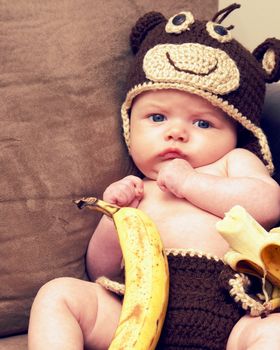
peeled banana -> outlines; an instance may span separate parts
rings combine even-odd
[[[218,231],[230,245],[230,250],[225,254],[224,259],[234,270],[254,275],[270,282],[273,286],[272,298],[270,304],[272,310],[280,306],[280,228],[275,228],[268,232],[241,206],[234,206],[225,216],[223,220],[217,222],[216,227]]]
[[[122,250],[125,268],[125,292],[119,324],[109,350],[151,350],[155,348],[159,338],[164,321],[168,302],[169,284],[169,280],[168,263],[160,237],[156,228],[152,220],[144,213],[139,209],[127,207],[121,208],[112,205],[93,197],[88,198],[84,198],[76,202],[79,208],[86,207],[99,211],[113,219],[118,234],[120,245]]]

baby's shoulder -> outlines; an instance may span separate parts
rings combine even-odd
[[[234,163],[238,162],[240,165],[240,162],[244,161],[247,164],[252,162],[253,163],[261,164],[264,166],[263,162],[258,158],[255,154],[248,150],[243,148],[236,148],[232,150],[225,156],[225,157],[228,162]]]
[[[243,148],[235,148],[228,153],[226,157],[227,168],[229,173],[233,174],[248,175],[251,173],[256,175],[259,174],[264,174],[268,175],[268,172],[263,162],[254,154],[250,151]]]
[[[245,159],[250,159],[260,161],[258,157],[250,151],[246,149],[242,148],[235,148],[226,154],[225,157],[228,161],[233,161]]]

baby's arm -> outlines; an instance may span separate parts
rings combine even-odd
[[[219,217],[223,217],[225,212],[235,205],[238,204],[242,206],[259,222],[265,227],[269,227],[278,222],[280,213],[280,193],[279,186],[269,175],[264,165],[257,157],[247,150],[241,149],[235,149],[226,156],[225,161],[227,176],[223,177],[199,172],[192,168],[188,162],[178,159],[168,163],[161,170],[158,178],[158,182],[161,189],[171,192],[179,198],[185,198],[194,205]]]
[[[89,243],[86,260],[87,264],[87,269],[90,277],[93,281],[98,277],[103,275],[109,277],[114,277],[119,275],[121,271],[122,254],[113,221],[104,215],[101,219]],[[123,179],[112,184],[106,189],[103,195],[103,200],[109,203],[118,205],[119,207],[130,206],[137,207],[143,195],[143,183],[141,179],[135,176],[128,176]]]

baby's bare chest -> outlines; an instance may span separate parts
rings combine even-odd
[[[224,254],[228,249],[228,245],[215,229],[215,225],[219,218],[211,214],[196,207],[184,199],[177,198],[171,194],[162,192],[154,181],[145,184],[145,196],[138,207],[146,212],[154,221],[160,233],[163,243],[166,248],[176,248],[193,249],[214,254],[222,258]]]

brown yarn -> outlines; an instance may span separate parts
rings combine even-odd
[[[132,30],[130,40],[135,57],[128,78],[127,94],[121,110],[123,125],[123,132],[127,146],[130,147],[130,131],[129,112],[134,98],[144,91],[160,89],[176,89],[199,95],[221,109],[240,124],[247,132],[242,134],[242,147],[246,148],[258,156],[263,162],[272,175],[274,169],[271,154],[267,140],[260,126],[260,120],[265,94],[265,84],[280,80],[280,41],[276,39],[269,39],[260,45],[251,53],[233,38],[229,30],[232,26],[225,28],[220,23],[234,10],[241,6],[237,4],[232,4],[216,14],[211,22],[195,20],[190,11],[182,12],[167,19],[161,14],[156,12],[149,13],[139,19]]]
[[[170,294],[167,314],[162,332],[157,348],[159,350],[192,349],[217,350],[225,349],[228,338],[232,328],[235,324],[245,312],[239,305],[235,303],[224,286],[219,281],[222,270],[228,270],[229,276],[233,276],[234,272],[220,260],[218,262],[213,258],[176,254],[169,254],[168,259],[170,274]]]
[[[146,14],[137,22],[136,23],[132,30],[130,37],[130,45],[133,53],[135,54],[137,53],[142,42],[149,31],[151,30],[160,23],[164,21],[165,21],[165,19],[163,15],[157,12],[153,12],[153,11]]]
[[[227,7],[217,12],[212,19],[213,22],[222,23],[223,21],[230,13],[236,9],[241,7],[241,5],[236,3],[233,3]],[[223,15],[219,20],[218,18],[218,17],[223,14]]]
[[[280,79],[280,60],[276,58],[280,57],[280,42],[278,39],[274,38],[268,38],[260,45],[253,51],[253,55],[255,56],[258,61],[262,62],[263,59],[268,50],[273,50],[276,60],[275,59],[275,64],[270,74],[267,74],[266,79],[268,83],[278,82]]]

